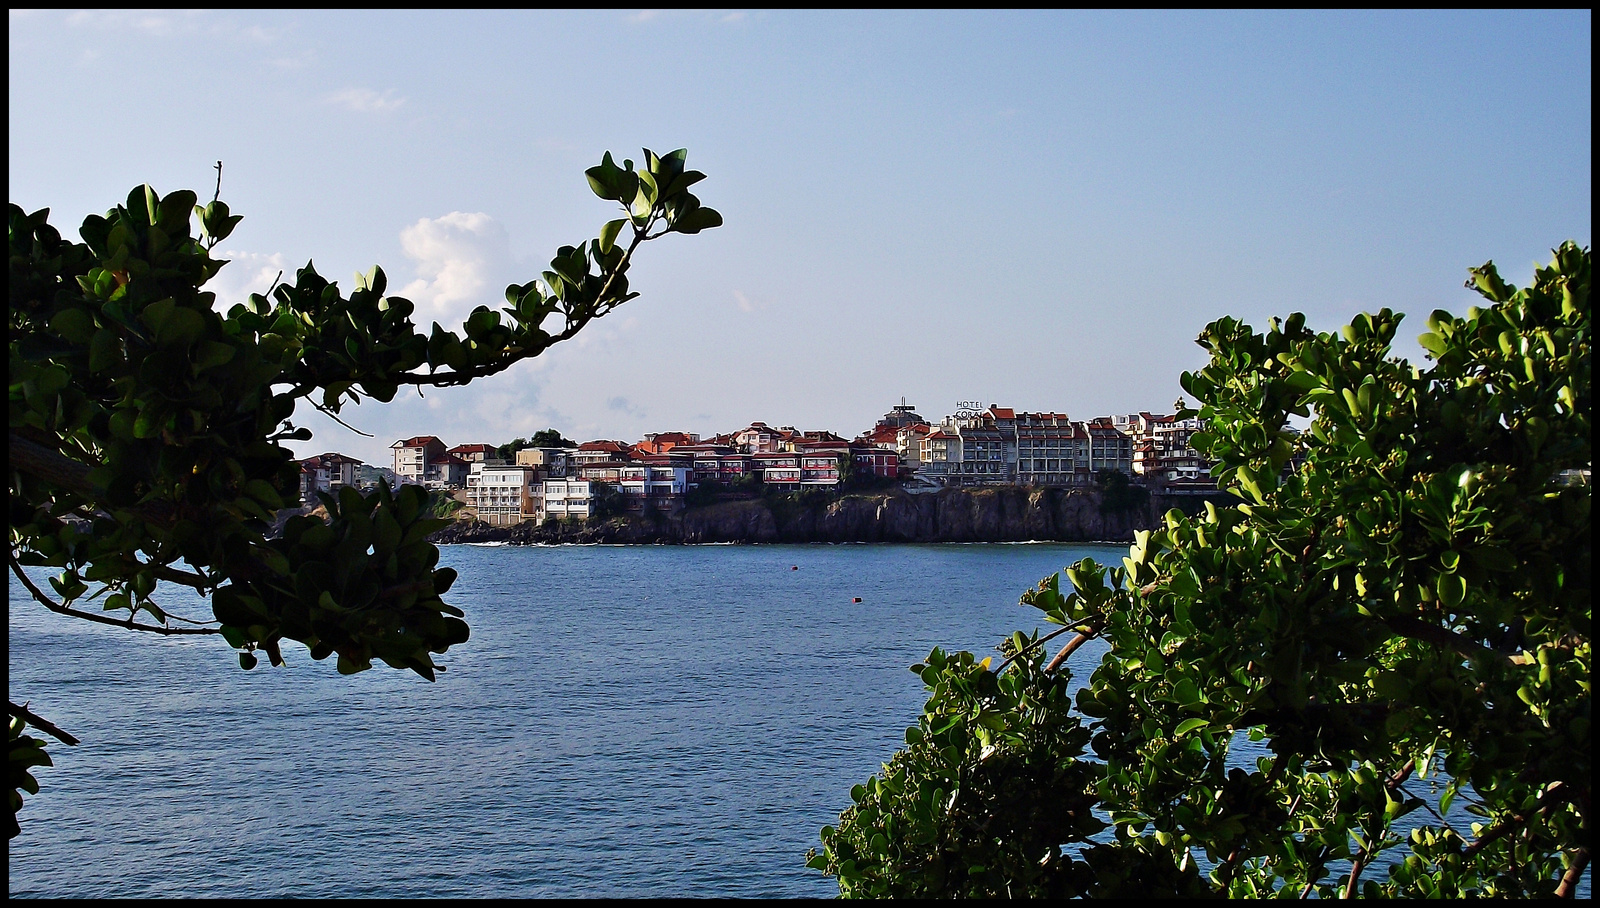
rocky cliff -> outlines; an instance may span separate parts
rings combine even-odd
[[[1153,496],[1146,504],[1123,510],[1103,511],[1099,491],[1005,487],[948,490],[913,496],[901,492],[851,496],[830,500],[759,499],[721,503],[654,520],[631,516],[583,526],[567,525],[492,527],[479,523],[461,523],[434,534],[437,543],[496,541],[519,543],[719,543],[1097,541],[1130,541],[1135,530],[1153,527],[1172,506],[1191,512],[1203,506],[1200,498]]]

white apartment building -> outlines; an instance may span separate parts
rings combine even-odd
[[[918,475],[949,485],[970,485],[1018,483],[1047,486],[1080,486],[1092,484],[1100,470],[1117,470],[1133,475],[1133,439],[1105,419],[1073,423],[1066,414],[1021,412],[992,405],[986,410],[969,416],[949,417],[919,440]]]
[[[1068,486],[1078,484],[1081,479],[1076,467],[1083,459],[1079,452],[1087,453],[1088,440],[1064,413],[1021,413],[1016,414],[1014,423],[1017,435],[1017,476],[1019,483],[1049,486]]]
[[[541,522],[571,518],[587,519],[591,513],[594,499],[592,486],[588,480],[574,479],[547,479],[542,483],[543,515]]]
[[[525,520],[542,521],[543,492],[536,469],[528,466],[489,464],[475,461],[466,479],[466,489],[469,506],[476,510],[481,521],[497,526],[518,524]]]
[[[641,510],[648,504],[663,512],[669,512],[677,509],[689,488],[693,471],[692,466],[633,463],[621,466],[618,487],[627,498],[629,508]]]
[[[445,444],[435,436],[418,436],[396,442],[391,446],[394,456],[393,471],[403,483],[422,485],[427,481],[430,463],[447,456]]]
[[[1196,418],[1178,420],[1174,415],[1154,415],[1148,412],[1113,417],[1113,423],[1133,438],[1135,452],[1133,469],[1136,474],[1169,487],[1181,489],[1187,487],[1202,491],[1214,489],[1210,471],[1211,463],[1194,448],[1191,442],[1193,436],[1206,428],[1205,423]],[[1187,408],[1181,398],[1173,405],[1177,412]]]

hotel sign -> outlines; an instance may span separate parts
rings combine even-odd
[[[956,418],[963,419],[974,417],[982,413],[987,407],[978,401],[958,401],[955,410],[955,414]]]

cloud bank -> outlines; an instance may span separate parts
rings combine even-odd
[[[476,305],[496,306],[512,263],[507,233],[500,223],[485,213],[455,211],[434,219],[423,218],[401,232],[403,252],[415,262],[416,279],[398,291],[398,295],[408,298],[418,306],[413,320],[424,330],[430,321],[438,320],[444,327],[456,329]]]

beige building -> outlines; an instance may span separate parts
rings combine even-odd
[[[474,463],[466,479],[467,504],[476,511],[480,520],[495,526],[513,525],[528,520],[541,523],[543,516],[543,497],[537,469],[525,466],[486,464]]]

